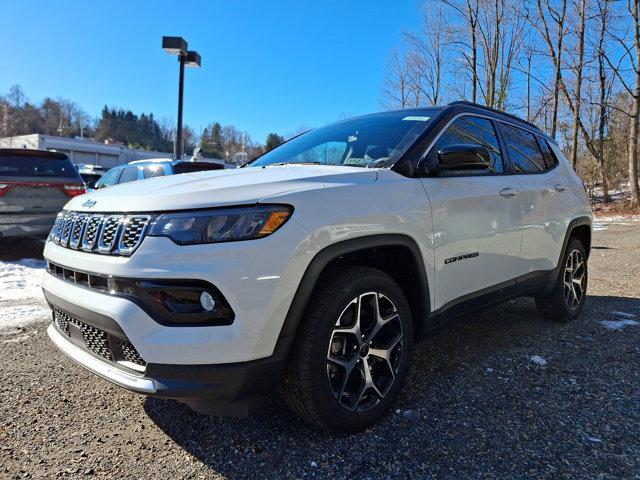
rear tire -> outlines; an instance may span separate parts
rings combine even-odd
[[[588,281],[587,258],[583,245],[578,239],[571,237],[568,243],[560,268],[558,277],[553,289],[549,294],[535,298],[538,310],[546,317],[559,321],[566,322],[573,320],[578,317],[584,305]]]
[[[402,290],[393,279],[381,271],[367,267],[345,266],[331,271],[321,278],[306,309],[305,316],[296,337],[285,375],[283,391],[290,408],[303,419],[321,429],[341,433],[353,433],[370,427],[384,415],[393,403],[402,387],[407,373],[409,355],[413,342],[413,328],[410,309]]]

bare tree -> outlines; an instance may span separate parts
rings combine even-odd
[[[451,30],[446,21],[440,4],[436,2],[435,7],[431,4],[429,11],[425,10],[421,27],[417,33],[407,32],[404,35],[409,47],[407,62],[410,72],[410,90],[415,103],[420,104],[419,99],[424,98],[430,105],[436,105],[442,101],[444,95],[443,90],[443,80],[447,73],[446,69],[451,39]]]
[[[632,99],[632,106],[630,116],[628,160],[629,179],[633,205],[640,205],[640,189],[638,183],[638,140],[640,128],[640,6],[640,0],[627,0],[625,16],[631,25],[631,34],[629,39],[619,35],[612,28],[608,31],[621,48],[622,54],[618,60],[614,62],[611,57],[611,53],[603,52],[604,58],[624,89]],[[624,63],[628,64],[628,69],[623,68]]]
[[[381,90],[381,104],[385,109],[406,108],[415,103],[415,98],[411,102],[411,97],[415,95],[415,91],[412,91],[412,73],[410,68],[407,64],[407,57],[400,54],[397,49],[393,49],[390,53],[389,57],[387,61],[385,76]]]
[[[575,8],[578,13],[577,40],[577,56],[574,68],[575,72],[575,87],[574,91],[575,109],[578,115],[574,115],[572,124],[571,145],[571,163],[575,171],[577,166],[579,129],[577,119],[580,112],[581,106],[582,87],[584,63],[584,50],[585,38],[586,16],[586,0],[578,0],[575,4]]]
[[[609,84],[605,67],[605,36],[609,18],[609,0],[598,0],[598,8],[599,28],[596,54],[598,62],[598,84],[599,88],[598,121],[598,151],[597,156],[605,202],[610,202],[608,176],[607,172],[604,147],[605,145],[605,132],[607,121],[607,106],[609,102],[610,91]],[[579,112],[579,106],[580,96],[576,95],[576,107]],[[577,132],[577,123],[574,119],[574,123]]]
[[[538,31],[547,46],[554,70],[554,81],[552,97],[553,101],[551,115],[551,122],[550,135],[555,139],[558,126],[559,94],[560,94],[562,78],[562,57],[564,49],[564,39],[566,34],[567,0],[535,0],[535,7],[537,14],[532,14],[527,8],[525,16],[533,28]]]
[[[471,83],[471,101],[477,103],[478,73],[478,17],[480,5],[480,0],[448,0],[442,0],[444,4],[452,8],[454,12],[464,20],[465,28],[462,35],[453,42],[461,45],[463,48],[463,57],[465,60],[465,66],[468,70]]]
[[[507,93],[511,83],[511,75],[513,63],[519,53],[523,38],[523,23],[512,3],[505,0],[481,0],[482,2],[479,12],[477,25],[484,66],[484,78],[480,85],[486,106],[500,109],[504,109],[506,105]]]

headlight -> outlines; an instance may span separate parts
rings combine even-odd
[[[180,245],[187,245],[224,242],[262,238],[267,236],[274,232],[284,224],[292,214],[292,207],[284,205],[260,205],[253,207],[242,207],[160,214],[150,228],[148,236],[167,236]]]

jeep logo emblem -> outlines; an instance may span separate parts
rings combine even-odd
[[[90,199],[87,199],[82,205],[82,207],[91,208],[98,202]]]

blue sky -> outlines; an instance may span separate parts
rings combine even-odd
[[[317,126],[335,120],[345,113],[358,114],[379,110],[379,91],[389,49],[401,45],[401,30],[415,28],[419,21],[418,0],[393,1],[353,0],[303,1],[131,1],[121,2],[0,0],[0,44],[4,46],[0,71],[0,92],[5,93],[13,83],[21,85],[30,100],[38,102],[46,96],[67,98],[76,102],[92,116],[98,116],[103,104],[130,109],[137,113],[152,112],[158,117],[176,117],[178,61],[161,50],[161,35],[183,36],[202,57],[202,68],[186,70],[184,120],[198,131],[212,121],[236,125],[261,143],[271,130],[286,135],[301,126]]]

